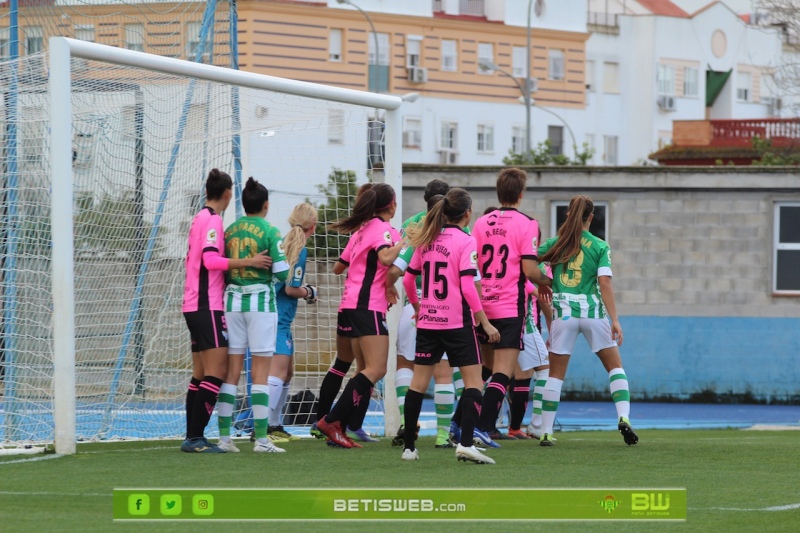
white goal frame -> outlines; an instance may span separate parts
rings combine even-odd
[[[205,80],[385,110],[385,152],[384,181],[393,186],[396,192],[398,207],[393,224],[398,228],[402,219],[401,119],[398,109],[403,102],[400,97],[328,86],[258,74],[160,56],[62,37],[50,37],[49,42],[50,67],[49,78],[50,129],[50,156],[52,192],[51,215],[52,232],[53,356],[53,395],[55,452],[59,454],[74,454],[76,450],[75,290],[74,283],[73,198],[71,74],[70,59],[74,57],[122,65]],[[399,320],[400,306],[393,306],[387,317],[390,334],[389,369],[385,380],[392,385],[385,387],[384,406],[387,433],[395,431],[399,424],[397,400],[393,384],[396,353],[394,340]]]

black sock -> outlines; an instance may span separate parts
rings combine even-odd
[[[509,424],[509,429],[519,430],[523,421],[527,408],[530,392],[530,388],[531,378],[520,380],[513,380],[509,388],[509,399],[510,403]]]
[[[479,389],[474,388],[464,389],[460,403],[464,403],[460,443],[462,446],[469,447],[473,446],[473,434],[479,415],[482,411],[482,395]]]
[[[456,426],[461,427],[463,415],[462,407],[463,391],[461,396],[458,400],[454,414],[451,420],[455,423]]]
[[[481,367],[482,377],[482,381],[485,383],[492,375],[492,371],[491,369],[484,366]]]
[[[330,423],[349,420],[355,410],[365,402],[369,402],[369,391],[373,387],[373,383],[363,374],[359,373],[351,379],[348,383],[339,399],[325,418]]]
[[[316,417],[318,421],[329,413],[336,397],[341,387],[342,382],[345,375],[349,370],[352,363],[343,361],[337,357],[333,365],[326,374],[320,387],[317,412]]]
[[[344,430],[349,429],[356,431],[362,428],[364,420],[368,410],[374,389],[374,387],[371,387],[364,401],[361,401],[359,405],[355,407],[348,419],[342,421],[342,426]]]
[[[480,429],[484,431],[491,431],[495,426],[499,410],[506,394],[510,378],[504,374],[500,373],[496,373],[491,376],[491,382],[486,388],[483,400],[483,404],[477,426]]]
[[[189,433],[194,405],[195,398],[201,381],[193,377],[192,377],[188,386],[185,405],[186,415],[186,429],[187,439]]]
[[[410,389],[409,389],[406,395],[404,411],[404,449],[415,450],[415,440],[417,424],[421,410],[424,394]]]
[[[209,421],[218,397],[220,387],[223,383],[222,379],[212,376],[205,376],[199,386],[195,397],[191,421],[187,437],[190,439],[204,437],[204,430]]]

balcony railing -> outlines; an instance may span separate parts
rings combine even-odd
[[[615,28],[619,27],[619,13],[595,12],[590,12],[586,15],[588,15],[587,23],[590,25],[611,27]]]
[[[775,147],[781,147],[800,146],[800,117],[791,119],[769,119],[673,121],[673,143],[677,146],[713,146],[736,147],[750,147],[754,137],[770,140]]]
[[[483,17],[485,15],[484,8],[484,0],[459,0],[459,15],[467,15]]]
[[[443,11],[442,0],[433,0],[433,5],[432,10],[434,13]]]

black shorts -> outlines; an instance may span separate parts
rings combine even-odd
[[[356,338],[366,336],[388,335],[388,331],[385,313],[375,311],[358,309],[344,309],[338,312],[337,323],[337,335],[350,338]]]
[[[201,352],[210,349],[228,347],[228,336],[224,313],[224,311],[213,311],[206,310],[202,311],[183,312],[190,334],[192,352]]]
[[[524,347],[523,339],[524,323],[524,318],[505,318],[501,319],[490,319],[489,321],[499,332],[501,337],[499,342],[491,345],[494,349],[512,348],[522,350]],[[489,344],[488,338],[481,325],[477,326],[476,331],[481,344]]]
[[[439,362],[446,351],[448,355],[448,360],[451,367],[459,367],[481,364],[480,348],[474,327],[469,326],[464,328],[439,330],[423,329],[417,329],[415,363],[419,365],[433,365]]]

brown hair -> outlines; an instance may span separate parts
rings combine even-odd
[[[381,183],[373,184],[369,183],[362,186],[357,195],[356,203],[350,216],[337,221],[330,226],[330,229],[343,233],[352,233],[359,229],[363,224],[373,217],[379,214],[389,210],[395,199],[395,191],[391,186],[385,183]]]
[[[567,219],[559,229],[557,241],[543,256],[539,258],[541,262],[549,262],[553,265],[566,263],[580,252],[580,242],[583,229],[583,223],[593,214],[594,206],[592,200],[586,196],[579,195],[572,198],[567,211]]]
[[[457,223],[465,216],[471,207],[472,201],[466,190],[459,188],[451,188],[445,196],[439,196],[439,199],[429,210],[421,227],[412,228],[409,233],[411,245],[415,248],[430,245],[440,233],[446,223]]]
[[[522,193],[525,189],[527,178],[526,172],[518,168],[513,167],[504,169],[498,174],[496,186],[498,201],[503,205],[512,205],[517,203]]]

